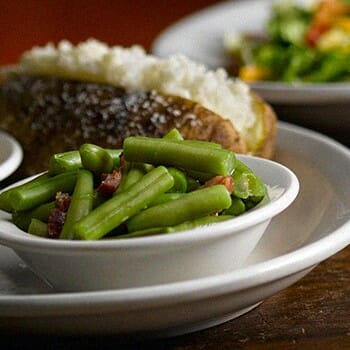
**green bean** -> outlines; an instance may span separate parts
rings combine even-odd
[[[127,190],[111,198],[95,209],[86,216],[76,223],[74,227],[75,237],[87,240],[94,240],[99,239],[134,215],[141,211],[159,195],[165,192],[173,186],[174,182],[173,178],[164,166],[159,166],[148,173],[144,175],[142,179]]]
[[[82,161],[81,159],[79,150],[75,150],[73,151],[69,151],[52,155],[49,161],[49,169],[48,171],[50,175],[56,175],[68,171],[77,170],[83,167]],[[120,163],[120,156],[122,152],[122,149],[103,149],[112,157],[113,161],[114,167],[119,167]]]
[[[209,225],[211,224],[220,222],[228,220],[233,218],[233,216],[232,215],[224,214],[226,215],[212,216],[206,216],[190,221],[186,221],[180,224],[171,227],[167,227],[165,231],[167,233],[169,233],[183,231]]]
[[[173,226],[181,223],[185,221],[191,220],[229,208],[231,204],[231,197],[225,186],[221,185],[216,185],[201,189],[185,194],[178,199],[177,199],[151,207],[130,218],[126,223],[127,227],[130,232],[141,230],[153,227]]]
[[[77,170],[80,168],[82,168],[82,164],[79,151],[77,150],[73,150],[75,151],[70,151],[62,153],[57,153],[51,156],[49,162],[49,168],[48,173],[51,175],[55,175],[68,171]]]
[[[232,199],[232,203],[230,207],[223,212],[224,215],[231,215],[236,216],[240,215],[246,211],[246,207],[244,201],[240,198],[234,197],[236,196],[232,196],[231,199]]]
[[[103,148],[93,144],[82,144],[79,149],[81,160],[84,169],[88,170],[92,172],[96,175],[99,175],[103,173],[109,173],[113,170],[114,162],[112,156]]]
[[[218,148],[222,148],[221,145],[213,142],[208,141],[196,140],[184,140],[184,139],[180,132],[175,128],[174,128],[166,134],[163,138],[164,139],[176,141],[184,141],[187,143],[185,144],[190,144],[200,146]]]
[[[184,193],[178,192],[168,192],[160,195],[153,201],[149,204],[149,207],[157,205],[163,203],[173,200],[177,199],[184,195]]]
[[[48,236],[48,224],[44,222],[34,218],[30,222],[28,230],[29,233],[40,237],[44,237],[47,238]]]
[[[184,144],[190,145],[207,148],[216,149],[222,149],[222,147],[220,144],[208,141],[198,140],[184,140]]]
[[[176,141],[138,136],[133,137],[129,137],[124,140],[124,155],[126,160],[129,161],[148,163],[156,165],[162,164],[188,170],[188,169],[198,171],[210,173],[214,175],[231,175],[235,167],[235,156],[233,152],[224,149],[208,148],[201,146],[190,144],[186,144],[186,141]]]
[[[247,166],[243,163],[237,159],[236,164],[236,169],[232,175],[234,182],[234,196],[244,199],[250,198],[252,200],[256,202],[260,201],[266,194],[266,188],[264,184],[256,174]]]
[[[9,199],[11,191],[9,189],[8,191],[2,192],[0,195],[0,209],[4,211],[9,213],[13,211],[13,209],[10,202],[10,199]]]
[[[163,139],[174,140],[180,141],[184,140],[184,139],[180,132],[175,128],[170,131],[165,135],[164,134]]]
[[[174,180],[174,186],[167,192],[180,192],[185,193],[187,190],[187,179],[185,173],[178,169],[173,167],[169,167],[168,169],[169,173],[173,176]]]
[[[5,191],[0,194],[0,209],[5,211],[8,212],[13,212],[14,210],[13,206],[12,206],[10,198],[12,193],[20,189],[21,190],[28,190],[29,188],[34,187],[45,181],[49,178],[49,175],[46,173],[36,177],[30,181],[18,186],[12,188]]]
[[[165,227],[159,227],[157,228],[150,228],[133,232],[122,234],[115,236],[114,238],[120,239],[124,238],[128,238],[141,237],[153,235],[157,234],[166,233],[167,228]]]
[[[116,167],[116,168],[120,166],[120,156],[122,155],[123,151],[123,149],[111,149],[105,148],[105,150],[110,156],[113,160],[114,167]]]
[[[163,136],[163,139],[177,141],[185,141],[185,143],[190,145],[190,144],[203,147],[214,148],[223,148],[220,144],[208,141],[198,140],[190,140],[188,139],[184,140],[184,139],[180,132],[176,129],[172,129],[172,130],[167,133],[167,134]]]
[[[30,210],[40,205],[50,201],[54,199],[57,192],[71,192],[74,188],[75,183],[77,175],[76,170],[71,172],[67,172],[51,177],[49,177],[36,183],[31,186],[27,187],[22,187],[14,188],[9,197],[10,203],[12,208],[16,211]]]
[[[115,192],[114,196],[123,191],[124,191],[130,187],[134,184],[141,180],[141,178],[145,175],[148,170],[145,164],[141,163],[128,163],[126,167],[126,169],[123,175],[122,174],[122,179],[120,184]]]
[[[15,225],[22,229],[22,230],[27,231],[30,223],[33,218],[36,219],[46,222],[48,222],[48,220],[51,210],[56,207],[55,206],[56,202],[54,201],[50,201],[52,202],[45,203],[31,210],[26,211],[14,212],[12,214],[12,219]]]
[[[199,181],[191,176],[190,177],[187,173],[186,179],[187,177],[187,192],[191,192],[199,188],[201,185]]]
[[[200,171],[187,170],[187,174],[192,178],[198,181],[203,184],[204,183],[214,177],[216,175],[210,174],[212,173],[198,172]]]
[[[93,205],[94,191],[94,187],[93,174],[89,171],[81,169],[83,170],[79,170],[76,183],[69,207],[67,213],[66,219],[59,237],[61,239],[73,239],[73,225],[78,221],[89,213],[92,209]]]
[[[206,226],[211,224],[221,222],[233,218],[233,216],[229,215],[221,215],[219,216],[209,216],[201,217],[197,219],[191,221],[187,221],[183,223],[174,226],[150,228],[116,236],[115,238],[130,238],[141,237],[159,234],[164,233],[171,233],[188,230],[193,229],[199,227]]]
[[[93,199],[93,208],[95,208],[102,204],[103,203],[107,200],[107,197],[104,196],[100,194],[97,190],[97,189],[94,190]]]

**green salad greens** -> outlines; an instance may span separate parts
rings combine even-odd
[[[245,81],[249,82],[266,80],[271,81],[320,83],[325,82],[343,82],[350,81],[350,2],[346,0],[321,0],[311,7],[302,6],[294,1],[281,1],[273,3],[271,16],[266,24],[266,32],[264,36],[245,33],[235,34],[231,33],[225,39],[225,49],[231,59],[230,72]]]

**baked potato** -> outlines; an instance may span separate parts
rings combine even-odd
[[[40,48],[34,48],[25,54],[17,65],[3,70],[3,80],[0,86],[0,127],[14,136],[22,144],[24,151],[24,161],[20,170],[21,175],[26,176],[46,169],[50,154],[78,148],[81,143],[93,143],[106,147],[121,147],[125,136],[140,135],[161,137],[173,128],[177,128],[185,138],[214,141],[235,152],[272,158],[274,153],[277,119],[271,107],[249,90],[248,86],[237,80],[230,79],[223,70],[211,71],[181,55],[163,59],[148,55],[139,47],[125,48],[108,46],[95,40],[89,40],[76,46],[64,41],[56,47],[51,44]]]

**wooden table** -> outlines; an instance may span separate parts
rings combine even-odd
[[[121,339],[111,337],[95,338],[70,338],[23,335],[0,334],[0,345],[2,349],[22,349],[35,346],[53,349],[83,347],[88,349],[109,347],[127,349],[175,349],[179,350],[214,349],[350,349],[350,246],[322,263],[299,282],[264,301],[258,308],[239,318],[213,328],[192,334],[168,339],[127,344]],[[43,44],[51,40],[56,42],[63,37],[76,43],[89,37],[96,37],[112,45],[116,44],[129,45],[137,43],[149,49],[153,39],[164,27],[183,16],[215,2],[206,0],[187,1],[183,0],[153,1],[112,1],[98,0],[71,1],[65,0],[44,2],[39,0],[15,1],[0,0],[0,65],[14,63],[22,52],[36,44]],[[350,135],[340,135],[343,142],[350,146]]]

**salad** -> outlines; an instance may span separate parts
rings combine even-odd
[[[278,1],[273,4],[271,17],[266,24],[266,30],[264,35],[247,33],[230,33],[224,37],[224,48],[229,57],[231,62],[228,68],[229,72],[247,82],[262,81],[281,81],[290,83],[299,82],[319,83],[326,82],[343,82],[350,81],[350,0],[322,0],[314,2],[311,6],[303,6],[294,1]]]

